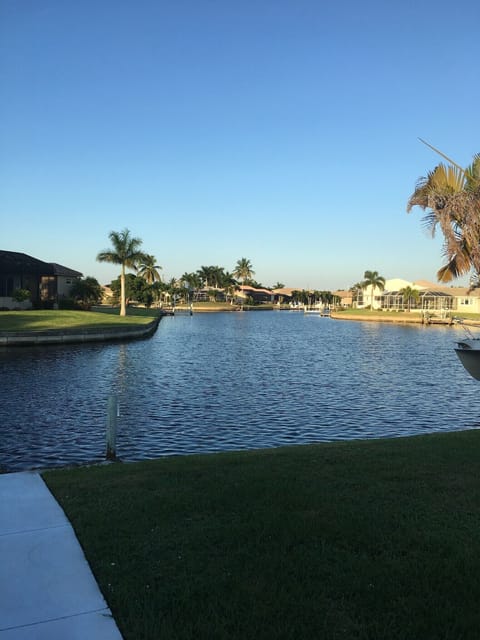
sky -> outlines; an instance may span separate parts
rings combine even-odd
[[[268,287],[278,282],[296,288],[345,289],[362,280],[365,270],[377,270],[382,277],[434,281],[442,263],[442,236],[433,239],[423,230],[421,210],[406,214],[406,204],[418,181],[441,159],[418,139],[423,138],[465,167],[480,150],[478,110],[480,99],[478,56],[480,5],[477,0],[453,3],[442,0],[325,2],[321,0],[0,0],[0,248],[24,253],[73,268],[106,284],[119,275],[118,267],[95,261],[98,253],[110,247],[109,233],[127,228],[143,241],[142,250],[155,256],[167,280],[212,264],[232,271],[241,257],[251,260],[257,281]]]

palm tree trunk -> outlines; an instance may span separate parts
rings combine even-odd
[[[125,292],[125,267],[123,263],[122,265],[122,269],[120,277],[121,291],[121,301],[120,316],[126,316]]]

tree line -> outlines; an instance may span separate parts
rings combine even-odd
[[[126,307],[129,300],[135,300],[149,307],[155,302],[170,301],[181,298],[193,300],[200,290],[209,290],[211,299],[215,300],[221,294],[228,301],[233,301],[240,284],[258,288],[264,288],[262,284],[253,279],[255,274],[251,261],[243,257],[238,260],[232,273],[217,265],[202,266],[195,272],[186,272],[179,278],[173,278],[167,282],[162,281],[160,272],[162,267],[156,263],[156,257],[141,250],[143,243],[141,239],[133,236],[128,228],[119,232],[115,231],[110,232],[109,236],[112,246],[98,253],[97,261],[120,265],[120,276],[110,284],[114,300],[120,302],[120,315],[126,315]],[[102,301],[103,289],[95,278],[87,277],[75,282],[71,290],[71,295],[76,304],[87,307]],[[277,282],[273,288],[282,288],[284,284]],[[127,269],[131,269],[135,273],[127,273]]]
[[[162,267],[156,263],[155,257],[140,250],[143,242],[140,238],[133,237],[129,229],[125,229],[119,232],[112,231],[109,235],[112,246],[100,252],[97,256],[98,261],[120,265],[120,276],[110,283],[113,301],[120,303],[120,315],[126,315],[126,308],[129,301],[134,300],[148,307],[155,303],[170,302],[181,299],[191,303],[206,291],[210,301],[224,301],[233,303],[241,285],[259,289],[282,289],[285,285],[278,281],[271,286],[265,286],[254,279],[255,272],[251,261],[244,257],[240,258],[231,272],[217,265],[202,265],[196,272],[186,272],[178,278],[173,278],[166,282],[162,280],[160,272]],[[87,308],[101,301],[103,296],[103,290],[95,278],[87,277],[75,282],[71,290],[71,296],[77,304]],[[294,290],[289,297],[293,303],[311,305],[321,302],[327,305],[336,303],[340,300],[329,291],[320,291]],[[135,273],[127,273],[127,269],[131,269]]]
[[[473,271],[472,281],[477,286],[480,280],[480,154],[475,154],[472,163],[464,168],[436,148],[421,140],[449,164],[440,163],[424,177],[420,178],[407,204],[407,213],[417,206],[426,211],[423,222],[433,237],[439,227],[444,237],[443,251],[446,261],[437,272],[438,281],[447,282]],[[203,266],[195,272],[183,274],[179,280],[173,279],[168,283],[162,282],[160,275],[161,266],[157,265],[154,256],[141,251],[142,240],[132,236],[128,229],[118,232],[112,231],[109,235],[112,246],[97,255],[97,260],[120,265],[121,271],[118,282],[121,315],[126,315],[127,283],[126,269],[133,269],[136,274],[129,274],[128,285],[139,301],[150,304],[164,292],[175,295],[178,288],[191,293],[203,288],[215,290],[224,289],[226,297],[233,296],[239,283],[257,288],[264,288],[252,278],[255,274],[250,260],[241,257],[231,273],[218,266]],[[94,278],[86,278],[75,283],[72,292],[73,298],[86,304],[100,299],[101,287]],[[364,280],[351,286],[352,296],[358,297],[371,285],[370,307],[373,308],[375,288],[384,290],[385,280],[377,271],[365,271]],[[409,286],[401,292],[410,305],[419,294]],[[295,291],[294,299],[303,302],[310,292]],[[111,290],[116,290],[117,282],[113,281]],[[270,288],[283,288],[281,282]]]

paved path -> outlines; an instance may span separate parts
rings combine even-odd
[[[0,475],[0,640],[123,640],[95,580],[72,528],[62,510],[46,486],[39,474],[31,472]]]

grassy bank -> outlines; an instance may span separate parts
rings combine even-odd
[[[340,639],[477,639],[480,626],[480,473],[480,432],[465,432],[403,439],[330,444],[241,453],[171,458],[148,462],[45,472],[44,477],[72,522],[103,591],[126,640],[157,639]]]
[[[341,314],[347,316],[373,316],[389,316],[420,315],[419,313],[415,312],[399,312],[387,311],[379,309],[375,309],[373,310],[369,309],[355,308],[347,308],[345,309],[335,309],[335,313]]]
[[[130,314],[126,317],[121,318],[116,309],[114,314],[107,314],[99,312],[60,310],[31,310],[27,311],[0,311],[0,331],[35,331],[75,329],[83,330],[90,329],[102,329],[122,326],[144,324],[152,321],[152,315],[136,315]]]
[[[274,305],[260,304],[262,305],[243,305],[239,304],[233,305],[229,303],[209,302],[195,302],[193,305],[193,312],[230,312],[242,310],[247,311],[253,311],[272,310]],[[176,306],[176,309],[182,311],[190,311],[190,305],[181,304]]]
[[[367,309],[348,309],[336,309],[334,313],[339,316],[350,317],[369,317],[373,318],[377,317],[384,318],[397,318],[401,321],[404,318],[418,318],[421,316],[421,312],[417,310],[409,311],[388,311],[377,309],[373,310]],[[447,314],[447,316],[467,320],[476,321],[480,321],[480,313],[474,313],[458,312],[452,311]]]

